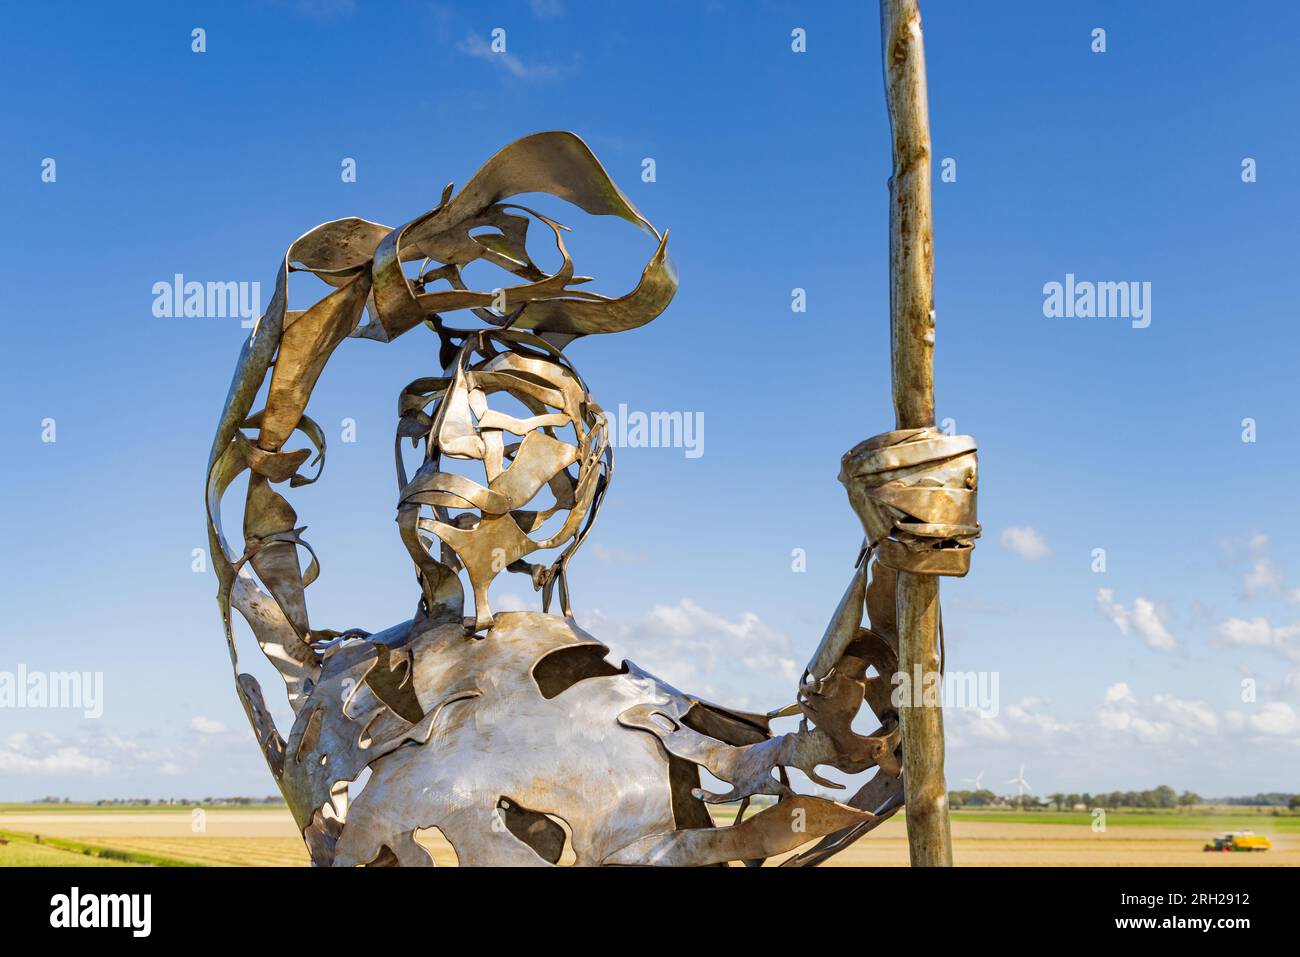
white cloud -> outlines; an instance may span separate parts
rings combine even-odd
[[[1189,730],[1213,734],[1218,728],[1218,719],[1212,707],[1205,701],[1181,699],[1171,695],[1155,695],[1152,705],[1178,725]]]
[[[1037,561],[1049,556],[1051,552],[1042,535],[1034,527],[1025,526],[1023,527],[1009,527],[1003,530],[1000,537],[1000,544],[1027,561]]]
[[[470,33],[457,45],[457,49],[468,56],[486,61],[500,67],[520,79],[547,79],[555,76],[560,72],[556,67],[545,64],[527,65],[518,57],[508,51],[508,41],[506,51],[495,52],[489,42],[477,33]]]
[[[1019,738],[1027,731],[1043,737],[1054,736],[1071,732],[1077,729],[1074,725],[1061,721],[1042,709],[1046,703],[1032,697],[1019,703],[1007,706],[1005,713],[1009,721],[1019,727],[1012,733]]]
[[[1001,719],[982,716],[972,711],[958,711],[959,718],[966,722],[966,730],[975,738],[998,741],[1009,741],[1012,737],[1012,733]]]
[[[1252,597],[1262,593],[1272,593],[1278,591],[1281,585],[1280,573],[1269,557],[1253,559],[1249,570],[1243,575],[1243,587],[1247,596]]]
[[[1282,627],[1274,626],[1264,617],[1258,616],[1249,620],[1238,618],[1230,618],[1219,623],[1217,627],[1218,634],[1227,644],[1240,647],[1266,648],[1293,659],[1300,659],[1300,653],[1293,646],[1292,639],[1300,635],[1300,623]]]
[[[189,723],[189,729],[203,735],[211,735],[222,734],[227,730],[222,722],[202,716],[195,716]]]
[[[1174,649],[1176,643],[1165,627],[1155,606],[1145,598],[1137,597],[1134,602],[1131,617],[1133,626],[1151,648],[1156,650],[1169,651]]]
[[[1274,643],[1273,630],[1269,622],[1264,617],[1257,617],[1248,621],[1240,618],[1233,618],[1221,622],[1217,629],[1221,637],[1229,644],[1247,646],[1268,646]]]
[[[1300,718],[1292,706],[1284,702],[1267,702],[1260,706],[1256,714],[1244,714],[1240,712],[1230,712],[1227,717],[1229,726],[1235,729],[1247,730],[1263,736],[1294,737],[1300,734]]]
[[[611,617],[598,610],[578,615],[582,626],[611,649],[611,659],[627,658],[675,687],[734,707],[766,711],[793,702],[803,667],[796,659],[789,638],[748,611],[732,619],[706,609],[686,598],[673,605],[659,605],[633,623]]]
[[[1206,773],[1205,754],[1234,754],[1233,774],[1254,761],[1264,789],[1275,789],[1277,767],[1287,767],[1300,746],[1300,703],[1277,701],[1228,711],[1223,704],[1175,693],[1142,694],[1129,681],[1114,681],[1101,686],[1100,703],[1088,713],[1055,715],[1034,696],[1002,709],[997,719],[981,719],[972,711],[945,712],[954,757],[959,755],[971,770],[1005,759],[1012,768],[1023,762],[1034,766],[1055,765],[1056,780],[1050,788],[1132,787],[1131,781],[1165,782],[1207,793],[1237,793],[1251,787],[1234,783],[1215,783],[1211,792],[1199,775]],[[1052,776],[1043,781],[1031,776],[1036,785],[1045,786]]]
[[[1282,585],[1282,578],[1270,558],[1256,558],[1251,564],[1251,569],[1242,576],[1242,587],[1249,598],[1253,598],[1258,594],[1276,592]]]
[[[1202,737],[1217,735],[1220,726],[1217,715],[1207,702],[1182,698],[1167,694],[1158,694],[1148,701],[1139,700],[1126,683],[1120,682],[1109,687],[1097,712],[1098,723],[1102,729],[1123,736],[1130,736],[1145,744],[1175,744],[1197,745]]]
[[[1002,708],[997,716],[991,716],[973,708],[945,708],[945,721],[952,722],[952,736],[955,744],[962,742],[966,735],[990,743],[1002,742],[1013,743],[1020,747],[1045,744],[1078,731],[1079,725],[1059,719],[1047,710],[1049,702],[1037,697],[1030,696]]]
[[[514,592],[505,592],[490,596],[490,606],[494,612],[505,612],[535,610],[540,610],[539,601],[535,598],[531,601]]]
[[[1250,565],[1247,571],[1243,574],[1242,585],[1245,597],[1253,598],[1259,595],[1278,593],[1282,587],[1282,576],[1271,556],[1271,542],[1266,534],[1256,531],[1251,536],[1247,544]]]
[[[1127,711],[1104,709],[1098,714],[1101,727],[1109,731],[1125,734],[1131,734],[1144,743],[1164,743],[1169,739],[1172,728],[1166,723],[1154,722],[1146,718]]]
[[[1162,615],[1151,600],[1138,596],[1130,609],[1115,601],[1112,590],[1108,588],[1098,589],[1096,600],[1098,611],[1114,623],[1125,636],[1135,631],[1152,650],[1172,652],[1178,644],[1164,624]]]
[[[4,800],[22,800],[33,786],[31,780],[49,779],[48,787],[55,788],[54,779],[67,779],[66,788],[78,790],[85,797],[143,793],[165,779],[177,795],[197,796],[200,788],[212,792],[229,786],[247,793],[259,793],[267,771],[255,747],[242,737],[211,733],[187,737],[185,722],[161,732],[150,730],[116,732],[100,727],[62,735],[35,729],[6,734],[0,741],[0,787]],[[221,722],[205,718],[204,727],[221,727]],[[82,778],[95,781],[82,785]],[[247,783],[231,785],[236,780]]]
[[[1289,668],[1283,677],[1280,692],[1284,696],[1290,698],[1300,704],[1300,666]],[[1296,659],[1300,661],[1300,656]]]
[[[1130,688],[1127,683],[1119,682],[1109,687],[1106,692],[1104,698],[1105,704],[1111,704],[1119,702],[1130,702],[1135,703],[1135,699]]]
[[[1129,631],[1128,611],[1122,606],[1113,600],[1113,591],[1108,588],[1098,589],[1096,600],[1098,611],[1113,622],[1121,632],[1127,635]]]
[[[83,774],[100,775],[108,773],[112,767],[111,762],[102,756],[89,753],[85,749],[63,743],[56,736],[49,734],[16,733],[8,736],[0,750],[0,771],[13,774],[33,774],[72,775]]]

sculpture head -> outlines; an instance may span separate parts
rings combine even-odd
[[[604,416],[573,369],[555,347],[536,335],[512,330],[491,330],[468,335],[445,376],[415,380],[403,390],[399,404],[398,444],[405,438],[424,449],[423,463],[408,481],[400,449],[396,453],[399,483],[398,525],[426,589],[425,606],[433,607],[440,598],[431,588],[446,578],[434,562],[466,572],[474,595],[475,631],[492,626],[487,587],[501,570],[527,573],[549,607],[553,587],[558,581],[563,611],[569,613],[565,565],[592,526],[613,467]],[[560,549],[555,562],[545,566],[524,561],[534,551]],[[475,475],[453,470],[454,465],[473,465]],[[439,541],[443,547],[439,559],[429,552]],[[514,414],[502,399],[513,400],[520,414]]]

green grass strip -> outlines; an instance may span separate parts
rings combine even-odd
[[[121,861],[146,866],[169,867],[198,867],[203,865],[188,861],[153,854],[115,849],[111,847],[54,837],[42,837],[38,835],[20,832],[0,831],[0,837],[12,842],[39,845],[107,860]]]

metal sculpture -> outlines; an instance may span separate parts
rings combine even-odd
[[[677,288],[665,241],[619,190],[584,143],[569,132],[528,136],[499,151],[457,194],[448,185],[437,207],[396,229],[354,218],[325,223],[292,243],[281,265],[274,297],[243,348],[210,453],[206,500],[220,607],[239,694],[261,749],[317,865],[430,865],[433,859],[418,839],[424,829],[440,830],[463,865],[621,865],[818,864],[879,824],[903,805],[901,726],[891,678],[899,670],[898,582],[905,575],[965,574],[976,534],[974,442],[926,428],[907,428],[866,441],[845,456],[841,476],[867,535],[847,589],[789,707],[754,715],[699,700],[626,661],[618,665],[572,618],[566,565],[590,531],[613,471],[605,418],[562,349],[578,337],[634,329],[663,312]],[[435,335],[441,374],[415,380],[400,392],[396,431],[397,525],[415,566],[420,595],[413,618],[376,633],[319,628],[308,617],[305,593],[320,568],[282,491],[319,480],[325,451],[324,433],[304,409],[332,352],[350,337],[388,342],[421,324]],[[616,215],[651,233],[657,245],[634,291],[615,299],[580,290],[559,223],[506,199],[525,192],[547,192],[595,215]],[[285,683],[295,721],[286,739],[272,722],[257,681],[238,667],[231,609],[237,609]],[[490,611],[487,587],[503,571],[528,575],[548,610],[557,590],[562,614]],[[828,789],[819,768],[877,773],[846,802],[795,793],[788,772],[795,768]],[[242,547],[232,547],[221,529],[222,496],[246,472]],[[305,312],[287,309],[287,283],[293,272],[310,272],[333,289]],[[524,280],[503,289],[476,292],[463,282],[463,267],[482,259]],[[549,228],[563,261],[553,274],[536,267],[525,244],[533,220]],[[709,804],[739,801],[734,824],[714,825]],[[467,309],[483,326],[449,327],[442,316]],[[418,467],[408,476],[403,441],[422,451]],[[773,719],[799,716],[798,730],[775,735]],[[876,720],[870,735],[853,729],[861,711]],[[702,789],[701,770],[726,785],[716,793]],[[313,448],[285,449],[297,431]],[[557,554],[549,565],[528,561],[537,551]],[[473,596],[473,615],[466,616],[464,580]],[[750,814],[758,795],[775,803]]]

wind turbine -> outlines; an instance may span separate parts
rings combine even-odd
[[[972,783],[974,792],[981,790],[981,781],[985,773],[982,769],[973,779],[962,779],[967,783]]]
[[[1017,777],[1009,780],[1005,783],[1013,783],[1018,785],[1018,795],[1022,802],[1026,792],[1031,786],[1024,778],[1025,765],[1021,764]]]

